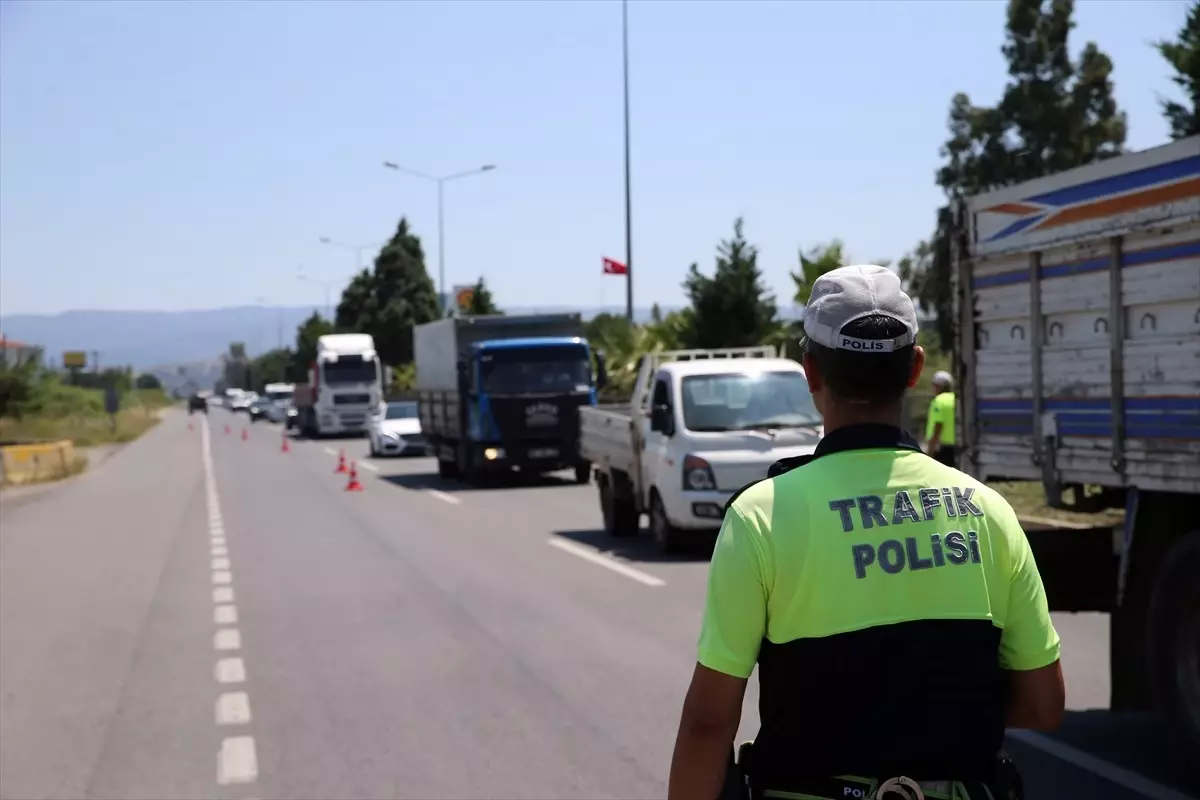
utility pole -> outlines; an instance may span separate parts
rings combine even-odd
[[[626,312],[628,321],[632,324],[634,319],[633,302],[633,266],[631,220],[631,185],[630,140],[629,88],[628,43],[628,0],[622,0],[623,73],[624,83],[624,165],[625,197],[625,246],[626,284]]]

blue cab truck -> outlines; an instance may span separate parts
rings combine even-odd
[[[439,477],[471,481],[515,469],[528,474],[540,474],[572,468],[577,483],[588,483],[592,466],[581,455],[578,407],[597,405],[597,392],[607,380],[602,353],[594,353],[583,335],[583,322],[579,313],[511,316],[497,315],[450,317],[414,327],[414,354],[420,422],[431,454],[437,456]]]

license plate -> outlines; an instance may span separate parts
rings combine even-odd
[[[537,448],[529,450],[529,456],[532,458],[548,458],[558,456],[558,451],[554,448]]]

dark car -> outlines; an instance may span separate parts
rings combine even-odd
[[[190,414],[196,411],[201,411],[207,414],[208,408],[208,403],[206,399],[198,394],[192,394],[188,400],[188,410]]]
[[[252,423],[265,418],[269,407],[271,404],[271,399],[263,397],[255,400],[250,403],[246,410]]]

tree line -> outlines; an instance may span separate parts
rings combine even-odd
[[[950,99],[947,139],[939,151],[943,161],[933,177],[946,201],[934,214],[930,233],[893,264],[923,312],[937,321],[925,345],[953,357],[954,335],[950,281],[954,206],[961,198],[1123,154],[1128,124],[1113,95],[1113,61],[1092,42],[1071,58],[1074,0],[1009,0],[1002,48],[1009,76],[997,105],[978,106],[963,92]],[[770,345],[794,348],[799,330],[779,318],[777,301],[763,283],[757,248],[745,237],[743,220],[737,219],[731,236],[719,243],[711,272],[691,264],[682,283],[689,305],[664,315],[656,305],[648,323],[631,325],[625,318],[602,313],[587,324],[587,337],[607,355],[613,392],[628,391],[639,356],[655,350]],[[372,333],[382,361],[395,369],[394,391],[412,387],[412,328],[439,317],[438,295],[426,269],[424,251],[407,220],[403,219],[370,268],[357,273],[343,292],[332,321],[315,313],[298,328],[294,347],[270,351],[253,360],[246,357],[244,345],[233,343],[226,358],[225,385],[261,390],[263,384],[275,381],[304,381],[320,335],[341,330]],[[1169,65],[1184,101],[1161,100],[1162,111],[1176,140],[1200,132],[1200,0],[1193,0],[1175,39],[1153,45]],[[837,239],[799,252],[792,301],[804,306],[814,280],[826,271],[851,262],[842,242]],[[481,277],[465,314],[501,313]]]

